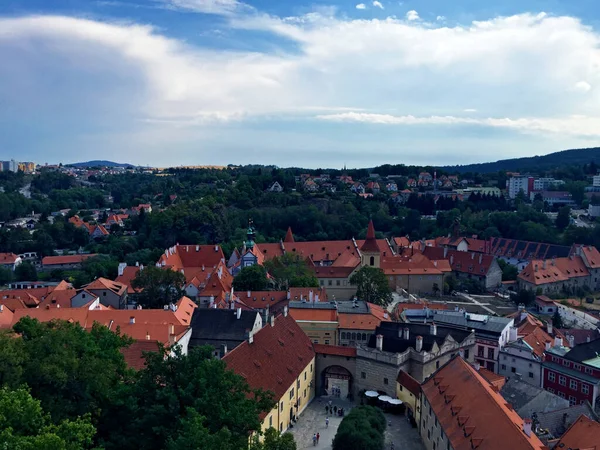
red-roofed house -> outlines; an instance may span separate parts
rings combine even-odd
[[[582,414],[571,426],[559,440],[553,448],[560,450],[564,449],[569,450],[600,450],[600,423],[593,420]]]
[[[546,448],[532,430],[531,419],[523,419],[510,407],[499,393],[497,388],[492,386],[470,365],[457,355],[435,373],[422,385],[421,412],[419,430],[426,449],[483,450],[541,450]]]
[[[600,290],[600,253],[595,247],[591,246],[581,246],[576,248],[576,252],[581,256],[590,274],[590,286],[593,291]]]
[[[259,331],[251,335],[248,340],[226,354],[223,359],[228,368],[244,378],[252,388],[260,388],[273,392],[277,403],[272,410],[262,415],[262,431],[272,427],[282,432],[288,429],[293,419],[299,416],[315,396],[315,352],[309,339],[296,322],[287,312],[276,317],[272,316],[268,323]]]
[[[133,288],[132,284],[133,280],[138,276],[139,271],[143,269],[143,266],[128,266],[124,263],[121,263],[118,268],[118,276],[114,281],[121,284],[127,286],[127,294],[130,295],[134,294],[138,291]]]
[[[409,294],[439,294],[443,288],[445,276],[449,275],[451,271],[447,265],[442,266],[420,253],[415,253],[411,255],[407,253],[406,255],[399,255],[382,259],[381,268],[389,279],[390,286],[393,290],[402,289],[406,290]]]
[[[410,419],[414,420],[417,425],[420,421],[420,406],[421,386],[419,382],[403,370],[400,370],[396,382],[396,397],[402,401],[407,409],[407,415]]]
[[[519,274],[517,278],[520,289],[524,289],[536,291],[540,289],[543,294],[565,291],[571,292],[578,288],[586,286],[591,288],[593,280],[583,258],[578,255],[570,255],[572,256],[561,258],[555,258],[548,260],[532,260]]]
[[[79,307],[89,302],[90,301],[89,294],[92,294],[99,299],[102,305],[111,307],[117,309],[121,309],[125,307],[127,303],[127,292],[128,290],[127,285],[101,277],[88,284],[83,287],[83,290],[72,298],[72,307]]]
[[[56,269],[75,269],[80,268],[82,264],[86,259],[91,258],[97,256],[96,254],[80,254],[76,255],[56,256],[49,256],[42,258],[42,269],[49,271]]]
[[[7,268],[13,270],[19,265],[22,261],[21,257],[13,253],[0,253],[0,267]]]

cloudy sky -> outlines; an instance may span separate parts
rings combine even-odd
[[[429,164],[457,164],[547,153],[563,149],[596,146],[600,144],[600,6],[596,0],[374,0],[368,1],[328,0],[59,0],[1,0],[0,5],[0,158],[62,163],[96,159],[155,165],[254,163],[315,167],[370,166],[382,163]]]

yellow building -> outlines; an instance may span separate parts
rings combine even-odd
[[[271,315],[269,322],[259,331],[250,335],[246,341],[227,354],[223,358],[228,368],[243,376],[252,388],[260,388],[272,392],[277,402],[272,410],[263,414],[262,432],[271,427],[283,432],[288,429],[293,420],[299,416],[315,396],[315,353],[310,340],[285,308],[283,314],[276,317]]]
[[[408,417],[413,419],[418,424],[420,420],[420,398],[421,388],[419,382],[401,369],[397,377],[396,390],[396,397],[402,401],[406,408],[406,413]]]
[[[295,301],[289,303],[289,310],[290,314],[314,344],[338,345],[337,337],[338,333],[338,317],[336,305],[328,302],[305,302]]]

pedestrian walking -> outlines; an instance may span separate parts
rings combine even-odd
[[[325,423],[326,421],[326,428],[328,428],[329,423],[329,419],[327,416]]]
[[[316,434],[317,444],[319,443],[320,435],[319,433]]]
[[[334,406],[333,408],[335,413],[337,413],[338,408],[336,407],[338,406]]]
[[[317,444],[317,437],[316,432],[313,436],[313,446],[316,446]]]

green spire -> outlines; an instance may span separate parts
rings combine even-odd
[[[254,228],[252,219],[249,219],[249,221],[247,231],[247,235],[246,248],[250,250],[254,247],[255,242],[255,230]]]

